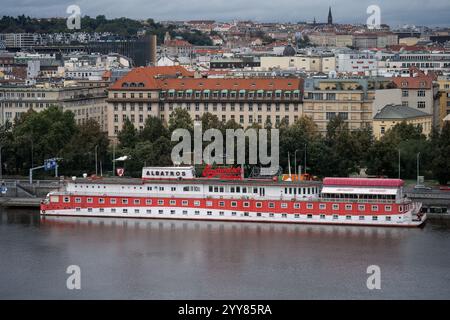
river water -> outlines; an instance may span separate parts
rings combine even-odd
[[[37,210],[0,210],[0,299],[263,299],[450,299],[450,226],[428,221],[424,228],[418,229],[368,227],[299,225],[213,222],[62,217],[40,217]],[[66,281],[69,276],[66,272],[69,265],[80,266],[80,290],[67,290]],[[372,264],[380,267],[381,289],[369,290],[367,286],[367,269]]]

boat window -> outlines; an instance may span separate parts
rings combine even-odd
[[[122,199],[122,204],[128,204],[128,199]],[[88,201],[89,203],[89,198]]]
[[[183,206],[187,206],[188,205],[188,201],[187,200],[183,200],[182,203]]]
[[[372,211],[378,211],[378,206],[377,205],[373,205],[372,207]]]
[[[334,209],[332,210],[339,210],[339,205],[337,204],[333,204],[332,208]]]
[[[116,199],[115,198],[111,198],[110,201],[111,204],[116,204]]]
[[[150,199],[146,199],[146,205],[151,205],[152,204],[152,200]]]
[[[242,193],[247,193],[247,187],[243,187],[242,189]]]
[[[59,202],[59,197],[57,196],[50,196],[50,202],[55,203]]]
[[[134,199],[134,203],[135,205],[139,205],[140,204],[140,200],[138,199]]]

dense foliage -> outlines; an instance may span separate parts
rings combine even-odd
[[[194,45],[211,45],[212,43],[209,36],[197,30],[188,31],[188,30],[181,31],[176,29],[174,25],[165,26],[150,19],[144,21],[131,19],[122,17],[121,18],[107,19],[104,15],[100,15],[94,18],[87,16],[81,18],[81,30],[69,30],[66,24],[68,19],[64,18],[47,18],[49,19],[32,18],[28,16],[22,15],[17,17],[7,16],[3,16],[0,20],[0,33],[62,33],[83,32],[91,33],[94,32],[102,33],[106,32],[125,37],[136,37],[138,30],[144,30],[149,34],[156,34],[158,38],[159,44],[163,41],[165,33],[169,32],[172,37],[180,37]]]
[[[76,125],[72,112],[62,112],[60,108],[53,106],[39,113],[30,110],[12,124],[8,122],[0,128],[0,145],[2,149],[3,174],[27,174],[30,167],[41,165],[46,158],[61,157],[60,173],[67,175],[80,175],[85,172],[89,174],[95,173],[95,149],[104,172],[112,172],[112,157],[129,156],[126,162],[118,162],[116,166],[125,166],[127,175],[140,176],[142,166],[161,166],[172,165],[171,158],[172,147],[179,142],[171,142],[171,133],[178,128],[183,128],[192,133],[194,129],[194,123],[186,109],[176,109],[172,113],[166,126],[159,117],[148,117],[143,130],[138,131],[130,121],[126,121],[115,143],[111,143],[95,121],[88,121],[82,125]],[[379,141],[374,139],[370,128],[353,131],[349,130],[345,121],[338,117],[331,119],[328,125],[326,134],[320,133],[314,121],[308,117],[302,117],[297,121],[290,125],[283,121],[276,126],[280,131],[280,164],[287,172],[288,156],[289,152],[293,172],[295,165],[294,159],[304,172],[306,150],[307,172],[320,177],[329,176],[347,176],[364,171],[371,176],[399,177],[399,159],[402,178],[413,179],[417,176],[416,160],[420,152],[420,175],[424,175],[427,179],[437,179],[442,185],[450,181],[450,124],[446,123],[441,131],[434,131],[428,139],[421,132],[421,128],[404,123],[400,123],[387,132]],[[215,114],[206,113],[201,117],[202,129],[216,128],[224,133],[226,129],[240,129],[240,125],[232,120],[222,123]],[[248,156],[248,150],[235,150],[234,154],[245,151]],[[251,166],[246,166],[246,173],[251,171]],[[271,128],[270,123],[266,123],[264,127]],[[252,125],[256,130],[261,128],[257,125]],[[203,142],[203,148],[210,143]]]

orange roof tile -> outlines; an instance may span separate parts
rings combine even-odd
[[[238,78],[219,78],[217,79],[213,78],[209,79],[199,78],[181,78],[176,79],[158,79],[159,84],[159,88],[166,90],[172,89],[177,90],[184,90],[188,89],[197,90],[225,90],[223,89],[232,90],[277,90],[291,90],[302,89],[303,79],[297,78],[250,78],[246,79]]]
[[[140,87],[132,88],[128,87],[127,89],[135,89],[139,90],[146,89],[152,89],[156,87],[157,83],[156,79],[159,76],[172,76],[193,77],[193,73],[187,70],[181,66],[157,66],[153,67],[140,67],[134,69],[118,80],[109,88],[113,90],[118,90],[123,89],[123,83],[143,83],[145,87]]]

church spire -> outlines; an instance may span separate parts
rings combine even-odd
[[[329,25],[333,24],[332,12],[331,11],[331,6],[329,7],[328,20],[328,24],[331,24]]]

